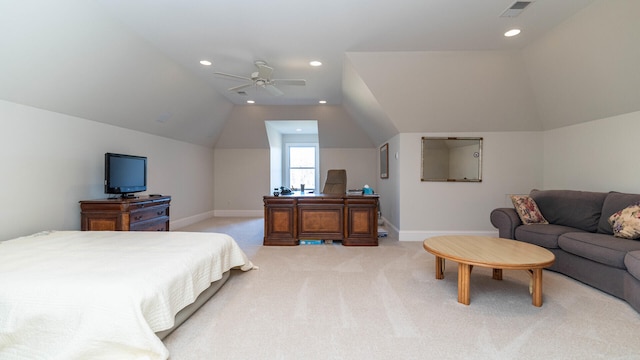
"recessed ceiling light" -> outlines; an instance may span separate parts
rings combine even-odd
[[[317,67],[322,65],[322,62],[315,60],[308,63],[312,66]]]
[[[512,29],[504,33],[504,36],[507,37],[512,37],[517,35],[520,34],[521,30],[519,29]]]
[[[302,129],[300,128],[296,128],[295,131],[298,132],[302,132]]]
[[[207,66],[213,65],[211,64],[213,63],[207,60],[202,60],[201,59],[200,64]]]
[[[325,104],[328,102],[325,100],[320,100],[319,103],[321,104]]]
[[[246,102],[249,104],[253,104],[256,102],[253,100],[247,100]]]

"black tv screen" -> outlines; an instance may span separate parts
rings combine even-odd
[[[105,193],[110,194],[129,194],[139,192],[146,191],[146,185],[147,159],[146,157],[130,155],[110,153],[105,153]]]

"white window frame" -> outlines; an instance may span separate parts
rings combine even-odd
[[[316,187],[312,189],[310,188],[304,190],[314,190],[315,193],[319,193],[320,186],[319,185],[319,143],[302,143],[285,143],[285,150],[283,156],[284,156],[282,170],[283,168],[283,178],[286,185],[290,188],[294,187],[296,188],[300,186],[295,184],[293,186],[290,182],[290,168],[289,155],[291,147],[315,147],[315,179]]]

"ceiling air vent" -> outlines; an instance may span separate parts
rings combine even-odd
[[[238,91],[237,94],[240,95],[246,96],[247,94],[247,92],[245,91]]]
[[[499,16],[501,17],[515,17],[519,15],[528,6],[533,2],[533,0],[530,0],[526,1],[516,1]]]

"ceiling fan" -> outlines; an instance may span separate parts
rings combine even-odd
[[[242,89],[253,86],[260,87],[264,89],[272,95],[277,96],[283,95],[283,92],[275,86],[275,84],[288,85],[297,85],[302,86],[306,85],[306,80],[302,79],[272,79],[271,77],[274,70],[271,66],[270,68],[265,61],[259,60],[254,63],[258,70],[254,72],[248,77],[231,74],[220,72],[214,72],[214,74],[230,78],[251,81],[247,83],[227,89],[232,92],[237,92]]]

